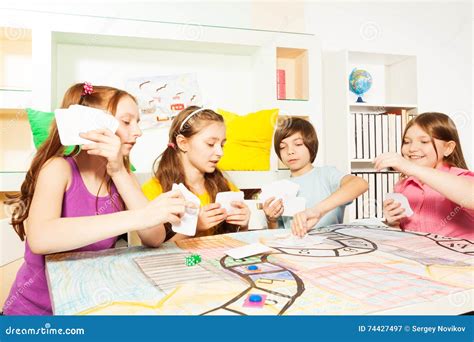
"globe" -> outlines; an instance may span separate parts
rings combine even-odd
[[[349,89],[355,94],[359,96],[356,102],[360,102],[364,103],[362,96],[365,93],[371,88],[372,84],[372,76],[366,70],[354,68],[351,73],[349,77]]]

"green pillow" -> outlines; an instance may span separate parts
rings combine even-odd
[[[45,112],[27,108],[26,110],[32,133],[33,137],[34,145],[37,150],[47,138],[49,134],[49,130],[52,122],[54,118],[54,112]],[[65,151],[65,155],[69,155],[73,150],[75,146],[68,146]]]
[[[33,137],[35,148],[38,149],[41,145],[47,138],[49,133],[49,128],[51,123],[54,118],[54,113],[38,111],[30,108],[26,109]]]
[[[38,149],[41,145],[47,138],[49,134],[50,125],[54,118],[54,112],[44,112],[28,108],[26,109],[33,137],[35,148]],[[68,146],[63,153],[68,156],[73,150],[75,146]],[[133,165],[129,165],[132,172],[137,171]]]

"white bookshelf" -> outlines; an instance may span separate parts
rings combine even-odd
[[[323,54],[324,106],[324,125],[326,132],[326,138],[323,143],[326,150],[326,164],[335,166],[346,174],[358,172],[362,173],[373,172],[373,158],[353,156],[355,136],[351,113],[404,113],[403,125],[407,122],[410,116],[417,114],[417,56],[343,50],[345,51],[328,51]],[[349,90],[349,75],[355,67],[366,70],[372,75],[373,81],[372,87],[363,97],[364,103],[356,103],[357,96]],[[351,221],[356,218],[355,205],[351,204],[346,212],[346,219]],[[374,195],[369,188],[368,201],[372,203]],[[392,135],[394,133],[385,126],[384,133]],[[397,136],[396,143],[401,145],[401,137]]]
[[[197,26],[199,35],[189,33],[189,24],[94,16],[81,16],[42,12],[32,12],[17,10],[3,10],[0,14],[0,26],[21,27],[31,30],[31,57],[32,79],[30,87],[31,108],[48,111],[53,110],[58,106],[65,91],[72,83],[86,81],[96,84],[105,84],[123,88],[128,78],[196,72],[205,104],[213,108],[221,108],[243,114],[262,109],[279,108],[282,115],[308,116],[316,127],[322,127],[322,96],[321,53],[319,38],[312,34],[293,32],[283,32],[211,26]],[[153,160],[166,147],[167,137],[166,128],[146,131],[135,147],[131,157],[133,163],[141,173],[150,172]],[[285,68],[294,84],[291,99],[277,101],[276,86],[276,68]],[[255,174],[232,172],[242,187],[255,186]],[[272,148],[270,161],[271,169],[267,175],[258,179],[271,179],[278,170],[278,160]],[[324,150],[318,156],[317,163],[324,163]],[[41,26],[29,27],[24,23],[42,22]],[[317,132],[322,138],[325,134],[321,129]]]

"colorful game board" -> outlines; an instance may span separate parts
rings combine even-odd
[[[156,249],[140,247],[116,249],[99,252],[65,253],[47,256],[47,272],[55,315],[74,314],[218,315],[363,314],[373,314],[400,308],[407,314],[434,301],[444,300],[446,313],[470,311],[472,307],[474,285],[473,281],[474,245],[471,241],[450,238],[424,233],[404,232],[380,226],[356,225],[336,225],[311,231],[309,235],[326,237],[322,242],[305,245],[290,247],[280,239],[282,230],[264,230],[183,240],[177,244],[167,243]],[[272,252],[237,260],[225,255],[225,250],[258,241],[272,248]],[[200,254],[202,261],[192,266],[185,265],[186,256]],[[257,302],[250,301],[251,294],[253,299],[258,298]]]

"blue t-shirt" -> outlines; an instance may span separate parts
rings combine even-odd
[[[345,174],[334,167],[330,166],[326,166],[322,167],[316,167],[305,174],[295,177],[291,177],[289,180],[300,185],[298,197],[304,197],[306,200],[306,208],[312,208],[318,203],[325,199],[333,193],[340,187],[340,183]],[[316,225],[315,227],[322,227],[343,222],[344,212],[345,206],[351,203],[347,203],[336,208],[324,215]],[[292,217],[285,216],[279,219],[279,224],[287,229],[291,229]]]

